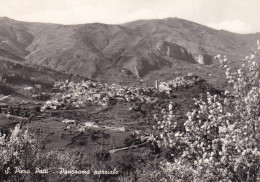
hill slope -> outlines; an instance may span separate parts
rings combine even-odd
[[[218,72],[216,61],[212,58],[217,54],[223,54],[227,55],[234,60],[240,60],[244,55],[248,55],[260,34],[252,34],[242,35],[220,30],[220,31],[195,23],[181,19],[175,18],[170,18],[159,20],[141,20],[118,25],[109,25],[96,23],[79,25],[66,25],[35,23],[29,23],[17,21],[7,18],[0,18],[0,56],[42,66],[58,71],[62,71],[108,82],[133,82],[142,78],[145,81],[152,81],[156,79],[160,79],[163,75],[169,76],[180,73],[190,72],[194,72],[199,75],[205,77],[214,70]],[[213,80],[217,80],[219,73],[214,73],[217,78],[207,78]]]

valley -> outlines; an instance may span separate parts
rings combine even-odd
[[[141,20],[116,25],[96,23],[73,25],[22,22],[0,16],[0,127],[1,131],[0,145],[15,169],[16,161],[26,159],[22,164],[29,169],[34,165],[41,165],[55,171],[55,165],[68,168],[72,166],[76,169],[88,168],[92,171],[120,169],[120,175],[99,175],[98,177],[91,173],[90,181],[112,181],[130,178],[142,182],[146,179],[159,179],[161,174],[158,169],[164,172],[163,165],[180,165],[176,160],[187,154],[188,161],[196,154],[199,160],[206,155],[215,156],[216,161],[222,161],[225,170],[230,166],[225,166],[225,160],[221,158],[222,153],[218,153],[230,139],[224,133],[229,130],[233,135],[233,130],[237,121],[233,113],[250,118],[244,111],[242,102],[251,102],[246,107],[251,113],[259,104],[250,100],[257,97],[254,86],[249,98],[242,99],[241,103],[234,103],[240,97],[228,93],[242,92],[238,96],[244,97],[247,93],[243,88],[251,88],[250,81],[258,86],[256,80],[259,76],[258,69],[259,57],[255,48],[255,42],[260,34],[237,34],[222,30],[216,30],[187,20],[176,18]],[[72,175],[62,176],[54,172],[49,180],[57,177],[57,181],[86,180],[85,177]],[[17,176],[1,175],[0,179],[13,179]],[[231,73],[245,63],[250,66]],[[5,167],[10,164],[3,164],[0,173],[4,173]],[[48,175],[36,176],[47,181]],[[252,144],[255,148],[259,145],[259,141]],[[16,150],[20,152],[6,152],[5,150]],[[223,135],[229,139],[219,140]],[[255,124],[252,131],[258,131]],[[241,150],[237,147],[231,151]],[[252,55],[245,59],[244,55]],[[216,142],[224,142],[217,146]],[[181,166],[176,169],[182,170]]]
[[[108,150],[113,148],[123,147],[126,145],[126,141],[134,139],[136,135],[141,135],[149,132],[154,123],[154,117],[160,117],[162,110],[167,110],[170,100],[174,103],[174,112],[180,125],[186,120],[185,113],[193,106],[193,98],[199,97],[199,93],[214,92],[220,92],[207,84],[204,80],[194,76],[186,76],[182,81],[184,85],[175,86],[174,81],[170,82],[169,87],[165,87],[164,82],[161,85],[160,89],[155,87],[130,87],[113,84],[111,85],[98,83],[94,81],[82,81],[78,83],[70,82],[57,82],[52,93],[48,92],[50,101],[41,101],[33,97],[26,98],[32,101],[14,106],[7,98],[2,100],[1,110],[3,117],[6,116],[6,121],[1,123],[1,127],[7,128],[9,123],[20,123],[25,126],[30,128],[34,131],[45,133],[48,141],[50,141],[48,148],[53,149],[66,150],[66,148],[75,147],[91,149],[90,151],[103,147]],[[24,121],[17,120],[13,115],[23,118]],[[33,87],[34,91],[39,93],[46,90],[38,90]],[[91,139],[97,138],[89,145]],[[66,120],[72,121],[66,125]]]

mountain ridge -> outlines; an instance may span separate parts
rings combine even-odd
[[[160,71],[165,74],[176,73],[178,69],[184,69],[183,73],[192,72],[199,74],[204,69],[216,68],[218,63],[213,57],[218,54],[224,54],[230,57],[231,60],[239,60],[252,51],[256,40],[260,33],[252,34],[238,34],[222,30],[218,30],[186,20],[178,18],[171,18],[147,20],[140,20],[119,24],[111,24],[93,23],[74,25],[67,25],[16,21],[5,17],[0,19],[0,56],[27,62],[26,63],[42,66],[58,71],[61,71],[107,82],[125,82],[129,81],[134,82],[141,79],[148,81],[155,80],[150,78],[154,71]],[[201,66],[202,70],[195,70]],[[159,76],[154,79],[161,79]],[[240,63],[240,61],[235,61],[235,63]]]
[[[188,20],[176,17],[159,18],[149,19],[140,19],[126,22],[122,23],[107,23],[95,22],[87,23],[69,24],[55,23],[47,22],[29,21],[18,20],[10,18],[6,16],[0,16],[0,21],[1,19],[5,20],[9,20],[24,23],[29,23],[42,24],[59,25],[69,26],[82,25],[94,24],[111,25],[123,25],[132,23],[136,22],[145,21],[150,21],[163,20],[172,19],[176,19],[189,22],[192,23],[209,28],[214,30],[221,31],[229,32],[234,34],[243,35],[256,34],[260,34],[260,30],[259,32],[247,33],[237,33],[223,29],[216,29],[209,27],[209,26],[197,23],[190,20]]]

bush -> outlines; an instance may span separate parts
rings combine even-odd
[[[62,168],[70,170],[74,170],[91,169],[89,168],[83,168],[89,166],[93,160],[88,156],[81,153],[77,151],[64,152],[53,150],[48,152],[44,150],[42,146],[44,142],[44,138],[39,135],[34,134],[26,130],[22,130],[18,124],[14,130],[13,129],[9,138],[5,140],[1,140],[0,145],[0,181],[31,181],[29,182],[38,181],[82,181],[84,178],[84,181],[93,181],[96,176],[86,175],[60,174],[61,167]],[[39,169],[47,169],[49,173],[37,173],[36,170]],[[18,170],[24,170],[19,172]]]
[[[88,182],[97,181],[103,182],[135,181],[140,178],[149,178],[147,177],[155,178],[149,171],[154,170],[153,164],[148,163],[153,160],[150,150],[143,149],[142,152],[119,152],[111,155],[105,150],[95,152],[92,154],[88,154],[78,149],[65,151],[54,150],[48,151],[43,148],[46,139],[39,134],[27,130],[21,129],[18,124],[12,132],[9,138],[0,141],[0,181],[16,181],[31,182],[46,181],[50,182],[63,181],[84,181]],[[81,170],[89,171],[90,174],[70,174],[60,173],[61,169],[83,171]],[[95,175],[95,170],[101,170],[112,171],[116,169],[120,174],[111,174]],[[48,173],[36,173],[36,169],[44,170],[48,170]],[[17,169],[24,170],[24,173],[16,173]],[[30,171],[30,173],[26,173],[26,171]]]

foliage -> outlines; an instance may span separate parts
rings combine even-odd
[[[149,171],[154,168],[155,164],[148,164],[153,158],[150,151],[145,149],[141,152],[136,152],[131,151],[126,153],[119,152],[111,155],[106,151],[98,151],[91,154],[86,153],[78,149],[65,151],[54,150],[46,151],[43,146],[46,139],[38,133],[38,134],[26,129],[21,129],[19,125],[17,125],[14,130],[11,131],[11,135],[6,139],[2,139],[0,143],[0,181],[22,181],[26,182],[28,181],[32,182],[45,181],[51,182],[62,181],[84,181],[88,182],[97,181],[103,182],[104,181],[110,182],[123,181],[135,181],[141,177],[148,178]],[[112,171],[116,169],[119,173],[118,174],[106,175],[107,174],[98,175],[94,172],[101,170]],[[69,174],[74,171],[85,171],[85,174]],[[150,174],[151,178],[155,178],[154,176]],[[62,173],[62,168],[65,171]]]
[[[226,57],[220,60],[220,67],[225,70],[227,81],[230,87],[221,94],[215,94],[207,93],[206,98],[194,99],[195,104],[192,110],[187,113],[187,119],[181,129],[174,114],[172,102],[170,103],[168,111],[162,110],[161,115],[155,115],[154,117],[157,122],[152,131],[149,135],[142,136],[140,140],[148,140],[156,146],[154,149],[160,148],[160,154],[146,149],[138,149],[138,152],[131,151],[122,153],[120,152],[111,155],[106,151],[102,151],[91,154],[87,154],[82,151],[76,150],[63,152],[58,150],[46,151],[44,147],[45,138],[28,131],[27,129],[22,130],[18,124],[8,138],[0,140],[0,181],[120,181],[128,182],[133,181],[217,181],[260,181],[260,82],[259,67],[256,61],[257,57],[257,51],[244,59],[245,62],[240,69],[236,70],[231,67],[229,62]],[[116,169],[121,173],[114,175],[95,175],[94,170],[112,170]],[[86,175],[82,174],[60,174],[61,168],[76,171],[89,170],[90,174]],[[36,168],[43,169],[47,169],[49,173],[35,173]],[[25,171],[16,173],[17,167]],[[135,93],[135,88],[132,92],[138,96],[143,94]],[[130,145],[132,141],[125,141]],[[28,170],[30,173],[26,174]]]
[[[176,130],[176,120],[171,110],[165,112],[162,120],[158,120],[158,122],[150,136],[144,138],[153,142],[161,148],[171,148],[172,161],[166,160],[161,162],[161,172],[165,175],[164,179],[172,181],[260,181],[260,113],[260,86],[259,67],[255,60],[257,51],[244,59],[245,62],[239,70],[232,70],[230,63],[226,57],[220,60],[220,67],[224,69],[230,89],[219,95],[212,95],[208,92],[205,99],[195,99],[195,106],[191,111],[187,113],[187,119],[184,125],[184,131]]]

